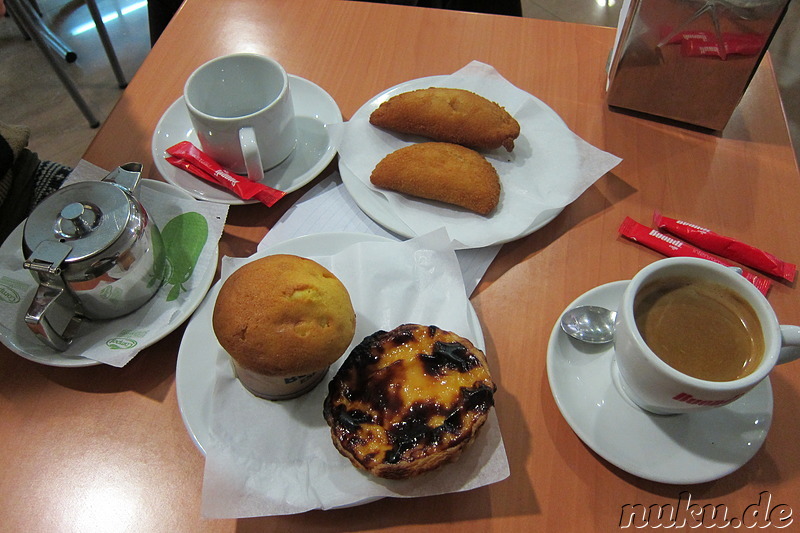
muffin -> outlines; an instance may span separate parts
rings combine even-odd
[[[292,255],[279,254],[269,256],[247,263],[233,273],[222,285],[213,312],[212,323],[216,338],[231,358],[237,377],[248,390],[259,397],[275,400],[293,398],[311,390],[324,376],[329,366],[344,353],[352,340],[355,330],[355,313],[347,290],[338,278],[325,268],[312,260]]]
[[[357,468],[382,478],[405,479],[433,470],[457,458],[475,437],[488,417],[496,387],[491,377],[485,355],[468,340],[456,334],[434,326],[405,324],[391,331],[379,331],[367,337],[354,348],[331,381],[323,407],[323,415],[330,427],[334,447]]]

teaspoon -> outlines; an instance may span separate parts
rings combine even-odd
[[[611,342],[614,337],[616,312],[599,306],[580,306],[566,311],[561,319],[560,324],[564,332],[575,339],[592,344],[601,344]]]

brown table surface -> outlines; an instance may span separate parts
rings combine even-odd
[[[159,179],[150,154],[151,135],[160,116],[181,93],[185,79],[201,62],[229,52],[252,51],[275,57],[291,73],[316,82],[336,99],[346,120],[369,98],[395,84],[419,77],[451,73],[475,59],[492,65],[508,80],[547,103],[585,140],[624,159],[541,231],[504,246],[472,298],[487,340],[487,354],[499,387],[495,401],[512,474],[503,482],[464,493],[405,500],[387,499],[350,509],[233,521],[202,519],[200,507],[204,459],[184,429],[176,399],[175,367],[183,326],[120,369],[102,366],[68,370],[31,363],[0,346],[0,531],[283,531],[393,530],[446,531],[455,526],[470,531],[604,531],[617,529],[624,504],[676,504],[681,492],[688,491],[695,503],[728,506],[728,517],[739,516],[767,490],[772,502],[800,509],[800,419],[791,410],[800,400],[800,374],[793,364],[773,372],[774,420],[765,444],[745,466],[720,480],[692,486],[667,485],[641,480],[609,464],[583,444],[563,419],[551,395],[545,365],[548,336],[566,304],[599,284],[625,279],[662,256],[618,237],[617,228],[626,215],[648,224],[655,209],[757,245],[793,262],[800,260],[800,242],[793,234],[800,225],[800,181],[772,68],[767,56],[725,132],[711,135],[613,112],[604,103],[604,67],[614,39],[614,29],[555,22],[335,0],[188,0],[149,55],[87,151],[86,160],[109,169],[127,161],[143,161],[148,177]],[[271,210],[260,205],[232,207],[221,244],[221,254],[247,256],[303,188]],[[800,302],[794,284],[778,283],[768,296],[782,323],[800,323]]]

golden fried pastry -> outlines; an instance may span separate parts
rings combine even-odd
[[[389,154],[379,162],[370,176],[370,180],[375,186],[415,196],[457,205],[482,215],[487,215],[497,207],[500,196],[500,182],[498,174],[490,162],[477,152],[456,144],[436,142],[428,142],[407,146]]]
[[[434,140],[459,144],[477,149],[494,149],[503,146],[510,152],[514,147],[514,141],[520,134],[520,124],[500,105],[472,92],[461,89],[431,87],[399,94],[382,103],[370,116],[370,124],[399,132],[424,136]]]
[[[382,478],[403,479],[427,472],[455,459],[474,438],[488,416],[496,387],[491,377],[485,355],[468,340],[434,326],[406,324],[388,332],[379,331],[367,337],[351,352],[330,383],[323,409],[324,416],[330,427],[334,446],[356,467]]]

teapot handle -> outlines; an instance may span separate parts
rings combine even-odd
[[[65,351],[71,342],[74,333],[81,321],[81,317],[75,313],[77,303],[72,296],[65,288],[42,282],[39,286],[26,314],[25,321],[30,330],[43,342],[58,351]]]

